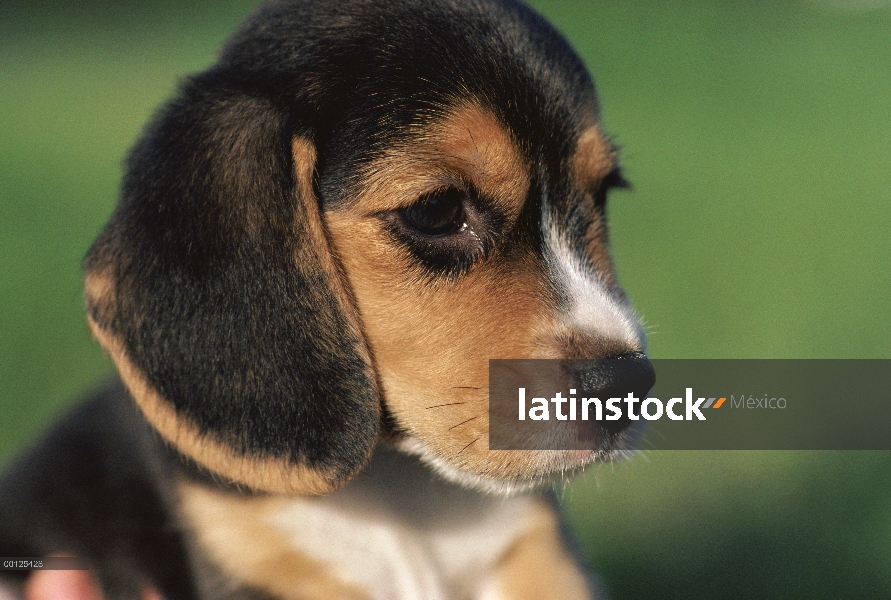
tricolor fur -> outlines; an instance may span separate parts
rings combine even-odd
[[[565,543],[551,504],[528,491],[562,478],[615,450],[614,437],[604,434],[586,451],[489,451],[488,446],[488,359],[644,357],[642,328],[616,280],[609,255],[605,207],[608,188],[623,184],[614,147],[602,129],[592,80],[566,41],[533,10],[512,1],[304,1],[264,3],[230,39],[214,66],[187,79],[146,130],[129,157],[120,204],[85,260],[88,318],[93,333],[115,362],[124,387],[111,387],[77,413],[22,465],[74,451],[65,469],[15,467],[0,486],[0,555],[75,552],[93,557],[98,578],[112,597],[128,597],[148,585],[169,598],[291,598],[588,597],[593,591]],[[139,501],[113,497],[125,483],[144,491]],[[39,500],[62,489],[76,497],[72,504]],[[24,506],[39,535],[15,524]],[[103,456],[127,456],[127,465]]]

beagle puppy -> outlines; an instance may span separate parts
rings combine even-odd
[[[494,358],[589,358],[626,356],[645,361],[642,329],[616,279],[608,250],[605,206],[609,189],[623,184],[614,146],[601,128],[594,86],[582,62],[562,36],[533,10],[513,0],[280,0],[263,4],[227,42],[213,67],[187,79],[145,130],[129,157],[119,205],[84,261],[89,328],[117,366],[120,379],[97,391],[7,471],[0,485],[0,556],[26,557],[65,553],[88,557],[107,598],[136,598],[148,587],[174,599],[443,598],[589,598],[598,592],[566,542],[557,513],[542,488],[616,452],[615,436],[603,434],[590,450],[492,451],[488,442],[488,360]],[[6,588],[21,590],[20,572],[6,572]]]

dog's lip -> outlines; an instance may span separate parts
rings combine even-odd
[[[592,449],[574,450],[543,451],[553,453],[549,460],[545,461],[545,471],[552,476],[558,474],[562,475],[583,469],[595,461],[600,454],[597,450]]]
[[[597,453],[595,450],[591,449],[589,450],[572,450],[566,451],[568,456],[574,459],[576,459],[571,462],[575,462],[590,461],[595,457]]]

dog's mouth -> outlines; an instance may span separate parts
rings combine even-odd
[[[604,407],[608,399],[624,401],[628,396],[643,398],[655,384],[655,374],[651,363],[643,353],[635,352],[598,360],[519,360],[491,366],[489,389],[475,389],[484,408],[487,393],[489,412],[482,408],[478,415],[454,417],[455,422],[443,437],[429,438],[419,432],[400,429],[396,420],[389,415],[385,422],[392,435],[388,436],[401,450],[416,456],[445,478],[471,488],[498,493],[511,493],[550,484],[573,475],[595,461],[611,461],[635,449],[642,433],[640,420],[632,420],[623,410],[618,418],[605,418],[607,413],[581,405],[581,401],[597,395]],[[523,409],[518,403],[518,389],[524,390],[528,400],[546,401],[550,416],[547,420],[519,419]],[[465,405],[456,401],[454,406],[436,406],[433,410],[446,410]],[[478,428],[472,435],[464,429],[478,422]],[[555,390],[564,390],[559,402],[554,402]],[[567,406],[571,398],[577,404],[572,409]]]
[[[437,474],[446,480],[466,488],[492,494],[511,495],[549,487],[567,481],[580,473],[594,462],[611,462],[624,457],[630,450],[619,446],[606,450],[552,450],[490,451],[489,468],[498,463],[522,463],[523,470],[510,474],[495,474],[459,466],[435,453],[418,439],[412,437],[403,439],[395,445],[401,451],[417,457]]]

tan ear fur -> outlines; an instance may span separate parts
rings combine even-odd
[[[203,434],[182,415],[178,415],[169,402],[164,400],[129,359],[121,342],[89,317],[89,326],[92,334],[113,360],[120,376],[147,420],[168,443],[203,467],[232,481],[246,485],[253,489],[280,494],[298,494],[303,495],[328,493],[340,485],[336,477],[280,458],[249,458],[235,453],[231,447],[215,439],[209,434]]]

